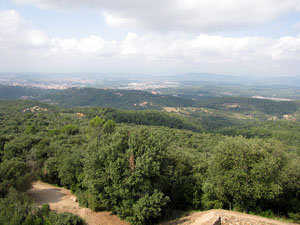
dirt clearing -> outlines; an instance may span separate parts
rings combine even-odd
[[[49,204],[51,209],[55,211],[60,213],[64,212],[68,212],[76,214],[84,219],[90,225],[129,225],[129,224],[121,220],[115,215],[110,212],[93,212],[91,209],[79,207],[79,203],[72,200],[75,196],[68,190],[63,188],[53,186],[49,184],[38,181],[34,183],[32,188],[27,193],[34,198],[38,206],[42,206],[44,204]]]
[[[176,220],[163,223],[162,225],[175,225],[179,224],[184,225],[212,225],[220,216],[221,218],[221,224],[224,225],[291,225],[294,223],[288,223],[279,221],[258,216],[252,215],[236,212],[225,210],[208,210],[210,211],[206,211],[193,213],[189,215]]]

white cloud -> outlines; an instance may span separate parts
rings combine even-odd
[[[142,27],[140,23],[134,19],[129,18],[120,16],[120,15],[115,14],[111,14],[107,12],[104,12],[103,15],[105,19],[106,24],[110,26],[111,27],[124,28],[128,29],[129,28],[133,28],[133,29],[137,28]]]
[[[285,61],[294,61],[299,62],[300,58],[300,35],[296,37],[295,37],[288,36],[278,39],[272,47],[272,57],[274,60]]]
[[[165,34],[150,33],[143,35],[131,32],[121,41],[108,40],[96,35],[78,39],[73,38],[65,39],[58,37],[49,37],[42,31],[33,28],[31,24],[20,16],[18,12],[14,10],[0,11],[0,55],[1,69],[8,68],[28,71],[28,67],[40,66],[45,70],[54,68],[72,71],[78,69],[87,71],[91,68],[102,72],[105,65],[106,71],[115,71],[120,64],[124,68],[146,68],[142,65],[162,71],[177,68],[187,71],[200,67],[213,72],[220,72],[229,73],[239,68],[239,71],[251,71],[255,69],[256,73],[270,71],[283,74],[287,69],[293,68],[296,72],[300,70],[299,62],[300,58],[300,36],[287,36],[274,40],[261,37],[226,37],[219,35],[211,35],[203,34],[193,37],[182,32],[173,32]],[[14,66],[9,63],[4,62],[14,62]]]
[[[272,19],[288,11],[300,9],[300,0],[208,0],[210,1],[202,0],[134,0],[70,0],[13,0],[21,4],[28,3],[33,4],[39,7],[49,8],[50,7],[62,9],[70,9],[78,7],[90,7],[102,11],[108,25],[122,28],[143,27],[149,29],[167,31],[171,30],[176,31],[183,30],[185,31],[190,30],[198,32],[230,29],[263,23]]]
[[[78,40],[74,39],[67,39],[53,38],[51,41],[51,45],[50,52],[53,53],[76,54],[74,55],[96,56],[104,56],[104,57],[118,54],[119,50],[117,43],[114,41],[107,41],[102,38],[98,36],[92,35],[92,36]]]
[[[17,11],[13,10],[8,10],[6,11],[0,11],[0,48],[6,50],[6,53],[10,53],[24,51],[29,53],[36,52],[36,50],[41,50],[42,55],[61,54],[74,54],[81,55],[79,54],[94,56],[108,56],[116,54],[119,52],[118,45],[115,41],[108,41],[98,36],[92,36],[78,40],[74,39],[63,39],[54,37],[52,38],[48,37],[45,33],[32,27],[29,22],[23,19]]]
[[[17,11],[13,10],[8,10],[0,12],[0,48],[4,49],[25,48],[35,48],[44,47],[47,43],[47,36],[41,31],[35,29],[31,27],[29,23],[21,17]]]
[[[269,44],[267,39],[256,37],[230,38],[212,35],[200,35],[193,39],[191,39],[187,36],[182,34],[175,34],[163,35],[151,34],[143,36],[139,36],[134,33],[129,33],[121,45],[122,55],[135,57],[138,56],[153,60],[161,60],[179,62],[212,63],[214,64],[232,62],[241,62],[250,61],[255,58],[265,56],[265,49],[268,48]]]
[[[10,35],[14,33],[19,29],[26,25],[26,21],[22,19],[18,13],[14,10],[8,10],[0,12],[0,34],[3,35]]]
[[[23,37],[26,42],[27,40],[27,43],[34,47],[44,47],[48,42],[49,41],[47,36],[41,31],[34,29],[30,29],[26,32],[26,36],[24,37]]]

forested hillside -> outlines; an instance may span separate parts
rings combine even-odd
[[[109,108],[89,107],[87,108],[80,108],[64,109],[63,112],[66,113],[70,113],[79,112],[91,119],[96,116],[99,116],[107,120],[113,120],[118,123],[123,123],[139,125],[143,125],[162,126],[172,128],[190,130],[198,132],[202,130],[202,126],[200,122],[191,118],[187,117],[183,117],[176,114],[172,114],[155,110],[124,110]]]
[[[71,88],[63,90],[50,90],[12,86],[0,86],[0,99],[31,99],[49,103],[50,104],[68,108],[77,107],[84,107],[91,106],[106,107],[118,109],[143,110],[162,110],[166,107],[187,108],[201,108],[210,109],[224,113],[240,113],[248,115],[258,114],[270,116],[275,116],[279,118],[286,114],[292,114],[298,111],[299,107],[299,103],[292,101],[275,101],[262,99],[239,97],[213,97],[205,98],[201,100],[192,98],[188,98],[176,97],[172,95],[153,94],[145,91],[109,89],[83,88]]]
[[[89,88],[72,88],[50,95],[43,96],[46,99],[50,99],[52,102],[64,107],[94,106],[107,107],[119,108],[126,109],[158,109],[164,106],[187,107],[193,104],[192,100],[180,98],[168,95],[152,94],[148,92],[143,91],[125,90],[101,89]]]
[[[206,108],[219,110],[230,111],[245,113],[249,113],[255,111],[261,112],[268,115],[276,115],[280,117],[285,114],[289,114],[293,113],[297,111],[299,106],[295,102],[291,101],[277,101],[262,99],[251,98],[235,97],[220,97],[218,98],[213,98],[200,101],[194,104],[194,107],[202,107]]]
[[[10,86],[0,85],[0,99],[4,100],[7,99],[15,99],[26,98],[33,99],[51,92],[51,91],[43,89],[34,88],[30,88],[17,86]]]
[[[298,122],[280,121],[280,123],[262,123],[256,126],[252,125],[227,128],[223,130],[218,129],[219,134],[203,132],[203,127],[195,132],[186,130],[192,126],[179,116],[149,111],[141,112],[121,111],[94,107],[90,108],[64,109],[37,102],[27,101],[0,101],[0,213],[0,224],[34,224],[42,224],[47,220],[49,224],[58,224],[55,220],[64,220],[66,224],[84,224],[76,216],[55,214],[45,207],[40,210],[32,208],[31,201],[24,193],[35,178],[71,189],[77,196],[80,204],[95,210],[110,210],[132,224],[153,224],[170,217],[176,212],[197,209],[223,208],[249,212],[267,216],[275,215],[292,219],[299,222],[300,218],[299,208],[300,172],[299,142],[300,136]],[[156,119],[161,117],[163,126],[158,126]],[[11,210],[18,206],[19,212]],[[290,137],[288,142],[284,137]],[[277,128],[268,131],[272,127]]]
[[[64,107],[95,106],[128,109],[162,109],[162,107],[188,107],[213,109],[223,111],[229,111],[243,113],[259,112],[268,115],[272,115],[280,117],[285,114],[291,114],[297,111],[299,107],[297,103],[292,101],[275,101],[262,99],[239,97],[217,97],[199,100],[195,100],[184,98],[176,97],[169,95],[152,94],[144,91],[122,90],[103,89],[85,88],[80,89],[76,88],[69,89],[42,97],[49,100],[54,103]]]
[[[193,100],[167,95],[153,94],[145,91],[127,90],[107,89],[85,88],[71,88],[63,90],[57,90],[53,89],[49,90],[45,89],[0,85],[0,99],[4,100],[9,99],[30,99],[43,101],[64,107],[70,107],[95,106],[128,109],[160,109],[165,106],[180,107],[188,107],[193,104]]]

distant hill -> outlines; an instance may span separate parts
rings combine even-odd
[[[92,88],[72,88],[57,92],[53,94],[46,95],[38,100],[44,100],[46,99],[52,103],[65,107],[71,107],[94,106],[107,107],[127,109],[159,109],[165,106],[170,107],[188,107],[193,105],[193,100],[181,98],[169,95],[153,94],[145,91],[129,90],[98,89]]]
[[[189,99],[189,94],[184,97],[179,97],[171,95],[156,94],[144,91],[136,90],[103,89],[89,88],[71,88],[63,90],[50,90],[24,87],[8,86],[0,85],[0,100],[19,99],[25,99],[36,100],[67,108],[78,107],[86,107],[95,106],[120,109],[139,110],[161,110],[165,107],[187,107],[204,108],[216,110],[220,112],[236,112],[246,114],[253,112],[259,112],[268,115],[276,116],[280,117],[286,114],[292,114],[299,110],[299,106],[298,102],[290,101],[276,101],[264,99],[259,99],[243,97],[212,97],[195,100]]]
[[[218,110],[223,111],[228,111],[244,113],[248,113],[252,111],[256,111],[261,112],[268,115],[272,115],[281,116],[285,114],[291,114],[297,111],[299,107],[297,103],[293,101],[276,101],[264,99],[249,98],[241,97],[221,97],[217,98],[212,98],[200,101],[197,101],[194,105],[194,107],[200,107]]]
[[[180,129],[191,130],[196,132],[200,132],[204,130],[202,130],[201,121],[192,118],[170,113],[154,110],[127,110],[107,108],[93,107],[83,107],[79,108],[72,108],[64,109],[64,112],[69,113],[79,112],[91,119],[97,116],[98,116],[107,120],[113,120],[118,123],[134,124],[139,125],[164,126],[165,127]]]
[[[34,88],[23,87],[17,86],[10,86],[0,85],[0,99],[2,100],[15,99],[19,99],[23,98],[24,99],[33,99],[40,96],[45,94],[49,92],[49,90]]]
[[[121,90],[107,89],[85,88],[73,88],[62,90],[51,90],[25,87],[0,85],[0,100],[24,99],[37,100],[69,108],[71,107],[94,106],[128,109],[160,109],[163,107],[188,107],[193,105],[194,101],[189,99],[177,97],[170,95],[153,94],[149,92],[134,90]]]

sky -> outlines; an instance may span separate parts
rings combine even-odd
[[[91,72],[132,73],[160,75],[168,75],[192,72],[226,74],[241,76],[261,76],[265,77],[280,76],[300,76],[300,0],[143,0],[0,0],[0,72],[45,72],[49,73],[64,72],[68,73],[79,72]]]

